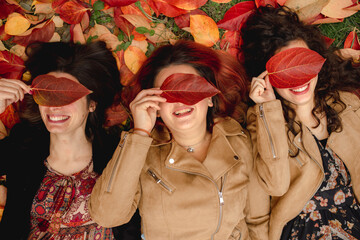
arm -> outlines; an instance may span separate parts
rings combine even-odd
[[[253,147],[254,168],[258,175],[259,182],[264,189],[269,195],[280,196],[284,194],[288,189],[290,182],[290,174],[288,148],[287,135],[285,127],[285,122],[280,101],[275,99],[274,93],[267,77],[264,79],[254,78],[252,84],[252,91],[250,92],[250,96],[257,104],[249,109],[247,117],[248,129],[251,136]],[[265,77],[261,75],[258,77]]]
[[[112,158],[103,172],[101,176],[97,181],[93,189],[90,200],[89,205],[91,215],[94,220],[101,225],[107,227],[112,227],[124,224],[130,220],[136,209],[141,196],[140,185],[139,181],[141,172],[146,160],[147,153],[152,141],[152,138],[126,132],[123,132],[121,140]]]

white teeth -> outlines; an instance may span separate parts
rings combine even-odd
[[[60,121],[65,120],[69,118],[68,116],[49,116],[49,119],[52,121]]]
[[[189,112],[192,110],[190,109],[181,109],[183,110],[176,111],[175,114],[178,115]]]
[[[297,92],[301,92],[307,89],[308,87],[308,85],[305,86],[297,89],[292,89],[292,91]]]

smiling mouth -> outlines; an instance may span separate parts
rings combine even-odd
[[[296,93],[300,93],[303,92],[308,89],[308,88],[310,84],[309,82],[308,84],[302,87],[294,89],[292,89],[290,90]]]
[[[185,116],[189,114],[193,111],[193,108],[186,108],[184,109],[182,109],[174,112],[172,113],[176,116]]]
[[[52,116],[48,115],[48,119],[52,122],[63,122],[69,119],[71,117],[67,116]]]

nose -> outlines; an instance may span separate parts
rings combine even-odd
[[[53,106],[49,107],[49,110],[53,111],[57,111],[61,109],[63,107],[61,106]]]

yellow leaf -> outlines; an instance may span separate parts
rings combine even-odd
[[[191,15],[190,18],[190,27],[191,33],[194,38],[195,42],[197,42],[209,47],[213,46],[219,39],[219,31],[217,25],[213,19],[207,16],[201,15]]]
[[[213,2],[220,3],[228,3],[232,1],[230,0],[212,0]]]
[[[30,22],[25,17],[18,13],[14,12],[9,15],[6,23],[5,24],[5,33],[9,34],[10,35],[19,35],[25,32],[30,26]]]
[[[130,46],[125,50],[124,55],[124,57],[125,65],[129,68],[132,73],[137,74],[135,73],[139,70],[143,63],[147,58],[143,51],[137,47],[131,46]]]

